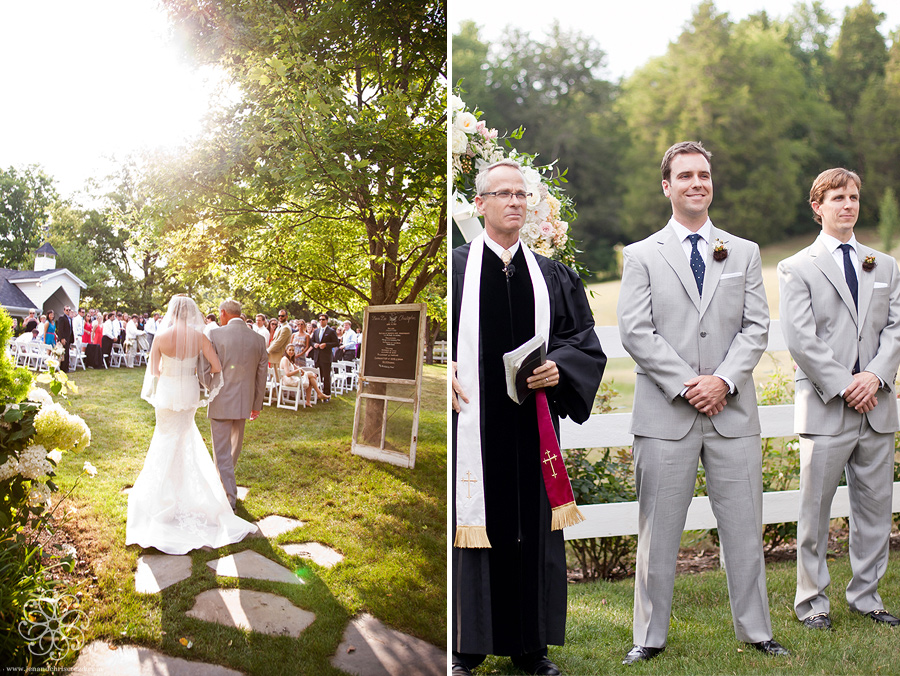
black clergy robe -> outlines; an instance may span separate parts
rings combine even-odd
[[[551,531],[551,509],[542,478],[535,398],[531,395],[519,406],[506,395],[503,354],[534,336],[534,291],[521,245],[512,261],[516,271],[509,281],[509,296],[501,259],[485,246],[480,291],[479,367],[486,524],[491,549],[452,548],[452,651],[470,654],[521,655],[564,643],[567,587],[563,531]],[[560,384],[547,390],[551,415],[558,434],[558,416],[568,416],[580,424],[588,418],[606,361],[594,329],[594,323],[580,277],[563,264],[535,255],[548,287],[551,318],[547,358],[555,362],[560,370]],[[469,244],[452,251],[453,353],[456,360],[459,323],[475,319],[459,316]],[[453,504],[455,524],[457,416],[454,412],[452,442]]]

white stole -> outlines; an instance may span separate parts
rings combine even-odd
[[[456,531],[454,541],[455,547],[490,547],[486,529],[481,433],[481,386],[479,372],[480,298],[480,285],[484,246],[484,233],[471,242],[466,265],[462,298],[460,308],[457,354],[457,379],[470,402],[459,401],[461,410],[458,416],[456,476]],[[533,287],[535,316],[535,335],[540,335],[547,346],[549,341],[550,319],[550,307],[548,287],[533,254],[522,242],[521,246]]]

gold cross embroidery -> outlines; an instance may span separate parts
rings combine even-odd
[[[469,477],[459,480],[462,482],[467,483],[467,497],[468,499],[472,498],[470,491],[472,483],[476,483],[479,481],[475,478],[471,478],[471,472],[467,470],[466,476]]]
[[[547,459],[543,460],[544,464],[550,463],[550,467],[553,479],[557,477],[557,473],[555,471],[553,464],[553,460],[558,459],[558,456],[555,454],[551,456],[551,452],[548,448],[545,453],[547,455]]]

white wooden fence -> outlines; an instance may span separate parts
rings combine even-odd
[[[438,363],[447,364],[449,353],[446,339],[441,341],[435,341],[433,351],[433,362]]]
[[[567,418],[562,420],[560,432],[562,449],[620,447],[633,445],[633,437],[629,432],[631,413],[593,414],[588,421],[579,426]],[[565,540],[638,534],[638,502],[624,502],[578,506],[587,520],[565,530]],[[799,490],[763,493],[763,523],[796,522],[799,514]],[[760,406],[761,437],[765,438],[793,436],[793,405]],[[694,497],[688,511],[685,530],[703,530],[717,527],[711,508],[709,497]],[[631,357],[622,347],[617,326],[602,326],[595,329],[607,358]],[[849,516],[849,500],[846,486],[840,486],[837,491],[831,509],[831,518]],[[778,320],[773,320],[770,325],[767,352],[787,350]],[[892,512],[900,512],[900,482],[894,482]]]

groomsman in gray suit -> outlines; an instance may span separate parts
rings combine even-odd
[[[673,217],[661,231],[624,249],[624,266],[617,318],[623,345],[637,364],[632,424],[635,476],[640,513],[636,567],[633,636],[634,645],[622,663],[630,664],[656,657],[666,646],[671,613],[677,555],[700,459],[705,469],[708,491],[724,552],[734,629],[738,639],[769,655],[789,654],[772,636],[762,545],[762,487],[760,428],[752,372],[766,347],[769,320],[758,245],[715,228],[707,214],[714,194],[709,153],[699,142],[681,142],[668,149],[661,163],[663,193],[672,201]]]
[[[209,337],[222,365],[223,383],[222,388],[209,404],[208,411],[211,427],[215,463],[232,509],[236,507],[237,493],[235,475],[235,466],[241,450],[246,419],[255,420],[261,411],[266,387],[268,357],[265,341],[261,336],[249,328],[241,316],[241,304],[233,300],[226,300],[220,306],[220,325],[209,333]]]
[[[795,391],[795,431],[800,434],[800,511],[798,525],[796,615],[810,629],[831,629],[830,602],[825,592],[830,583],[826,560],[831,503],[842,473],[846,472],[850,503],[850,561],[853,575],[845,593],[850,609],[884,625],[899,625],[900,620],[886,612],[877,587],[888,565],[894,456],[894,433],[900,428],[894,384],[900,360],[900,279],[896,259],[858,243],[853,232],[858,217],[861,182],[857,173],[836,167],[819,174],[811,189],[809,201],[822,230],[812,245],[778,264],[781,326],[791,354],[797,365]]]

